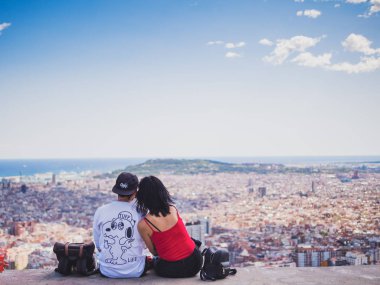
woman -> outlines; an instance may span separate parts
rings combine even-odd
[[[147,213],[144,219],[141,220],[138,225],[138,230],[150,251],[154,256],[158,256],[154,263],[154,267],[157,274],[164,277],[191,277],[198,273],[202,265],[202,257],[198,247],[190,237],[177,210],[174,206],[171,196],[164,185],[157,177],[151,176],[143,178],[140,182],[137,194],[137,207],[139,211]]]

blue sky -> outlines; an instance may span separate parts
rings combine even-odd
[[[184,0],[124,1],[14,1],[0,0],[0,158],[145,157],[320,155],[380,155],[380,134],[378,125],[380,121],[380,0],[318,1],[271,0],[263,1]]]

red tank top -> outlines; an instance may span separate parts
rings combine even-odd
[[[184,225],[182,220],[177,211],[177,215],[178,219],[177,223],[172,227],[165,231],[155,231],[152,227],[149,221],[145,218],[144,220],[148,226],[152,229],[153,233],[151,237],[153,244],[154,244],[159,257],[167,261],[177,261],[185,258],[191,255],[195,248],[195,244],[189,235]]]

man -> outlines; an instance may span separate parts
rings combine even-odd
[[[136,209],[135,198],[139,181],[137,177],[131,173],[123,172],[117,178],[116,183],[112,190],[118,197],[117,201],[99,207],[94,215],[93,234],[96,247],[99,253],[98,257],[100,266],[100,271],[102,275],[112,278],[122,278],[139,277],[145,273],[145,269],[146,258],[143,254],[144,244],[142,239],[137,229],[138,222],[141,220],[141,216]]]

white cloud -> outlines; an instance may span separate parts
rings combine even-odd
[[[355,74],[367,72],[372,72],[378,69],[380,69],[380,57],[362,57],[359,63],[355,64],[350,63],[346,62],[335,64],[326,67],[327,69],[337,71],[342,71],[350,74],[355,73]]]
[[[11,26],[11,23],[7,23],[5,22],[1,24],[0,25],[0,33],[1,35],[1,31],[5,30],[6,29]]]
[[[324,36],[318,38],[314,38],[303,36],[296,36],[289,39],[278,39],[275,47],[271,54],[263,58],[264,61],[277,65],[281,64],[289,57],[291,53],[296,53],[296,56],[288,62],[290,62],[302,66],[313,68],[322,68],[326,70],[345,72],[351,74],[355,74],[374,71],[380,69],[380,48],[375,48],[371,47],[372,43],[369,39],[359,34],[351,33],[342,43],[343,48],[350,52],[358,52],[364,54],[357,63],[344,62],[336,63],[332,63],[332,53],[324,53],[320,55],[315,55],[305,50],[316,45]]]
[[[247,44],[245,42],[241,42],[237,44],[236,47],[243,47]]]
[[[316,45],[323,37],[314,38],[303,36],[295,36],[289,39],[278,39],[275,48],[269,56],[266,56],[262,59],[265,61],[276,65],[281,64],[286,60],[291,53],[296,51],[303,52],[307,49]]]
[[[370,5],[370,7],[369,10],[365,13],[357,16],[367,18],[371,16],[376,13],[380,12],[380,0],[346,0],[346,3],[353,4],[369,3]]]
[[[230,43],[226,43],[225,46],[226,48],[231,49],[244,47],[246,45],[245,42],[234,43],[228,42]]]
[[[371,0],[370,2],[372,6],[371,6],[369,11],[369,15],[371,15],[375,13],[380,12],[380,0]]]
[[[267,46],[272,46],[274,43],[268,39],[264,38],[260,40],[259,43],[259,44]]]
[[[304,52],[306,53],[301,53],[293,59],[290,61],[296,63],[301,66],[312,67],[322,67],[328,65],[330,65],[331,62],[330,62],[332,55],[331,53],[325,53],[321,55],[317,56],[315,56],[308,52]]]
[[[347,3],[355,4],[359,4],[362,3],[367,2],[367,0],[346,0]]]
[[[342,42],[342,46],[347,50],[351,52],[359,52],[368,55],[376,54],[376,53],[380,54],[380,49],[375,49],[371,48],[371,46],[372,42],[365,37],[359,34],[356,34],[352,33]]]
[[[318,17],[322,14],[321,11],[313,9],[309,10],[305,10],[304,13],[305,16],[313,18],[317,18]]]
[[[319,10],[311,9],[310,10],[298,11],[296,13],[297,16],[304,16],[315,19],[319,17],[322,13]]]
[[[359,62],[354,64],[353,63],[345,62],[333,64],[329,66],[326,66],[327,69],[336,71],[340,71],[345,72],[350,74],[354,73],[358,73],[371,72],[380,69],[380,48],[375,49],[371,47],[372,43],[371,41],[362,35],[352,33],[342,42],[342,46],[348,51],[353,52],[358,52],[367,55],[361,57]]]
[[[338,8],[342,5],[339,4],[336,4],[335,3],[334,8]]]
[[[233,52],[227,52],[225,55],[226,58],[237,58],[242,57],[239,53]]]
[[[367,72],[372,72],[380,68],[380,57],[361,57],[360,61],[355,64],[347,62],[343,62],[334,64],[331,64],[332,53],[325,53],[318,56],[314,56],[313,54],[306,52],[307,53],[302,53],[290,61],[302,66],[313,68],[319,67],[328,70],[336,71],[345,72],[349,74],[355,74]]]
[[[294,2],[296,2],[301,3],[305,1],[303,0],[294,0]]]
[[[220,45],[224,44],[224,42],[219,40],[215,41],[211,41],[207,42],[207,45]]]
[[[243,41],[235,43],[231,42],[224,43],[226,42],[220,40],[216,41],[210,41],[206,44],[210,46],[215,45],[224,45],[225,48],[230,49],[242,48],[246,46],[246,43]],[[243,56],[239,53],[230,51],[230,52],[225,53],[225,57],[228,58],[238,58]]]

